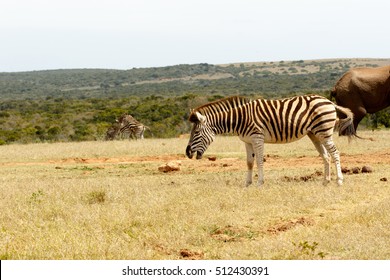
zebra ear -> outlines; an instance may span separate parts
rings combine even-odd
[[[196,112],[196,116],[199,122],[200,121],[203,125],[205,123],[206,119],[207,118],[198,112]]]
[[[206,117],[201,114],[193,109],[190,110],[191,113],[189,119],[189,121],[194,123],[199,122],[204,123],[206,121]]]

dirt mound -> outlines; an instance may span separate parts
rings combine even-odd
[[[367,173],[371,173],[373,172],[373,168],[370,166],[369,166],[366,165],[361,168],[359,167],[351,167],[353,168],[343,167],[342,169],[342,173],[347,174],[352,174]]]
[[[180,171],[181,161],[171,161],[158,167],[158,170],[165,173],[175,171]]]
[[[251,239],[257,235],[256,232],[252,231],[250,228],[233,226],[232,225],[228,225],[223,227],[214,229],[211,233],[211,236],[213,239],[225,242],[231,242],[240,241],[244,239]]]
[[[200,260],[204,258],[204,253],[200,251],[192,251],[187,249],[183,249],[179,251],[180,256],[184,259],[191,260]]]
[[[299,176],[293,176],[295,177],[288,176],[284,176],[283,179],[284,181],[289,182],[304,182],[311,181],[318,177],[323,176],[323,174],[321,171],[317,171],[309,175]]]
[[[299,225],[307,226],[311,226],[314,225],[314,219],[302,217],[295,220],[286,221],[273,226],[267,229],[267,233],[272,234],[279,234],[283,232],[285,232]]]

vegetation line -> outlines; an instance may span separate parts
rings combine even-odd
[[[192,65],[183,65],[155,68],[143,68],[127,70],[78,69],[70,70],[58,70],[10,73],[0,73],[0,144],[42,142],[99,140],[103,138],[108,127],[123,113],[128,113],[152,129],[144,134],[146,138],[151,137],[163,138],[176,137],[189,131],[189,125],[187,121],[189,109],[220,98],[232,95],[241,95],[253,98],[278,98],[309,93],[315,93],[327,96],[337,79],[350,68],[360,66],[377,66],[390,64],[390,59],[334,59],[336,60],[291,61],[248,63],[224,65],[213,65],[205,63]],[[374,125],[390,126],[390,115],[385,110],[374,117]]]

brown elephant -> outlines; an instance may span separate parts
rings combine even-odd
[[[331,97],[334,97],[338,105],[349,108],[354,114],[354,128],[356,130],[359,123],[364,117],[368,113],[372,114],[390,106],[390,65],[386,66],[373,68],[352,68],[339,79],[331,93]]]

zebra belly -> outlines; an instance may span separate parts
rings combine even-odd
[[[284,136],[285,137],[277,137],[274,135],[269,134],[271,133],[264,133],[264,142],[267,143],[273,143],[278,144],[289,143],[294,142],[301,139],[302,138],[307,135],[307,131],[304,131],[304,133],[298,133],[288,137]]]
[[[262,135],[264,136],[264,143],[273,143],[278,144],[289,143],[294,142],[301,139],[302,138],[307,135],[307,131],[305,129],[304,133],[298,133],[297,138],[295,134],[293,137],[289,137],[282,140],[282,141],[278,139],[274,136],[269,133],[265,132],[256,133],[249,135],[239,135],[240,140],[246,143],[251,144],[253,143],[255,139]]]

